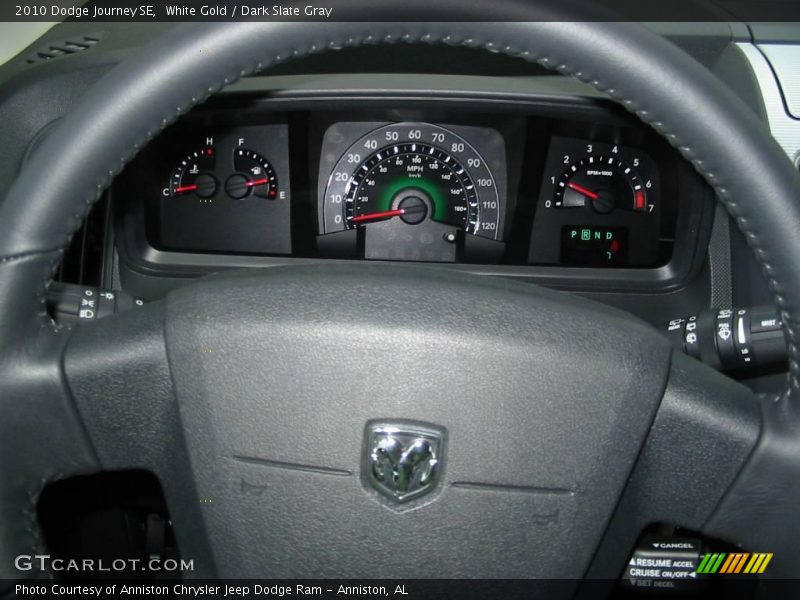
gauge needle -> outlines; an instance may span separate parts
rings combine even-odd
[[[600,196],[598,194],[573,182],[567,183],[567,187],[592,200],[597,200]]]
[[[175,193],[181,193],[190,191],[194,191],[198,189],[198,185],[186,185],[188,186],[183,186],[175,188]]]
[[[262,178],[264,179],[255,180],[246,182],[245,184],[247,187],[251,187],[260,185],[268,183],[268,179],[266,178]]]
[[[390,217],[399,216],[405,214],[405,209],[396,209],[394,210],[384,211],[364,214],[355,216],[351,219],[354,222],[362,222],[381,219]]]

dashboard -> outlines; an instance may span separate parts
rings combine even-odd
[[[698,251],[707,239],[714,199],[687,163],[656,134],[624,112],[602,101],[449,96],[425,97],[350,95],[335,97],[306,97],[290,103],[254,93],[222,96],[181,119],[145,149],[113,186],[120,258],[133,269],[175,274],[231,267],[282,264],[294,260],[349,260],[425,262],[536,279],[545,278],[555,285],[579,281],[596,288],[661,288],[678,285],[698,271],[703,260]]]
[[[160,298],[197,277],[239,267],[260,268],[309,263],[370,265],[403,262],[434,265],[429,275],[450,269],[492,276],[522,279],[598,299],[677,335],[678,345],[702,355],[696,331],[727,362],[761,355],[744,337],[745,325],[776,324],[774,312],[716,310],[720,307],[758,307],[765,287],[744,240],[718,206],[714,195],[681,155],[635,118],[598,95],[563,93],[563,81],[540,74],[516,84],[492,75],[476,76],[458,89],[449,89],[445,75],[373,74],[360,90],[340,74],[318,73],[270,91],[258,77],[240,83],[188,113],[145,146],[113,184],[74,239],[77,276],[62,266],[56,280],[80,291],[50,304],[77,312],[79,319],[96,307],[95,317]],[[783,390],[785,367],[736,374],[756,391]],[[187,290],[171,296],[169,310],[193,316]],[[515,333],[513,314],[492,339],[499,345]],[[587,335],[600,345],[609,345],[591,328],[573,332],[576,347]],[[266,277],[263,288],[274,306],[287,301]],[[253,320],[270,319],[268,301],[254,307]],[[155,303],[129,318],[146,318],[165,308]],[[351,310],[342,332],[359,316]],[[98,273],[97,284],[86,283],[92,270]],[[591,368],[570,360],[569,370]],[[39,137],[31,143],[46,143],[46,125]],[[633,365],[644,364],[649,357],[636,355]],[[7,109],[2,118],[11,122],[16,113]],[[31,107],[30,94],[16,104]],[[56,95],[40,93],[41,105]],[[343,393],[341,407],[352,399]],[[222,314],[217,327],[228,323]]]
[[[311,264],[406,262],[494,277],[508,277],[576,293],[626,311],[659,328],[677,318],[721,306],[759,306],[771,303],[770,291],[744,237],[717,204],[714,195],[689,164],[655,132],[590,86],[510,58],[466,48],[386,47],[381,50],[349,48],[296,60],[231,85],[182,117],[147,144],[118,177],[73,239],[55,282],[96,287],[150,302],[197,278],[229,269]],[[27,63],[27,53],[3,67],[0,125],[5,141],[0,179],[9,186],[32,148],[47,141],[49,127],[108,69],[158,33],[158,27],[105,24],[101,42],[86,51],[40,63]],[[785,53],[791,46],[782,32],[759,26],[752,32],[730,24],[659,26],[659,32],[697,59],[730,86],[764,119],[792,160],[797,160],[796,118],[789,114],[791,83],[762,53],[766,43]],[[70,35],[94,35],[97,24],[64,23],[47,35],[53,44]],[[404,164],[392,164],[383,151],[397,147]],[[764,382],[765,389],[781,389],[780,377]]]

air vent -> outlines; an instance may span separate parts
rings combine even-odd
[[[98,33],[75,37],[59,42],[51,43],[46,46],[39,49],[27,59],[28,64],[46,61],[63,56],[74,54],[83,50],[86,50],[97,44],[101,39],[102,35]]]
[[[92,209],[81,228],[73,237],[54,280],[63,283],[76,284],[86,286],[101,287],[104,283],[103,271],[108,241],[109,222],[110,214],[107,196],[104,196]]]

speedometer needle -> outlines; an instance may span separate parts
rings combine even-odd
[[[405,214],[405,209],[396,209],[393,210],[369,213],[355,216],[351,219],[354,222],[363,222],[398,216]]]
[[[567,187],[592,200],[596,200],[600,197],[598,194],[573,182],[568,182]]]

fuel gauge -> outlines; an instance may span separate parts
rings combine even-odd
[[[234,168],[236,172],[228,177],[225,184],[225,190],[231,198],[238,200],[243,199],[251,195],[271,200],[278,197],[278,181],[274,169],[264,156],[256,152],[238,147],[234,152]]]

